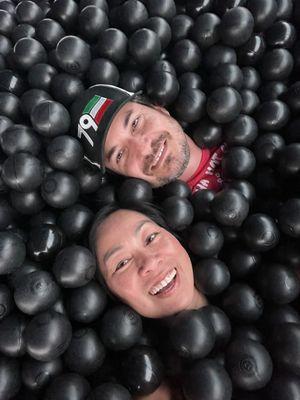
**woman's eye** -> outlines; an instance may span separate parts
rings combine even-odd
[[[136,129],[137,126],[139,121],[139,117],[138,117],[134,119],[132,123],[132,128],[135,129]]]
[[[117,264],[116,269],[117,270],[118,270],[126,265],[129,261],[129,259],[126,259],[121,261]]]
[[[154,241],[154,240],[158,234],[158,232],[155,232],[151,234],[147,237],[146,242],[146,244],[149,244]]]

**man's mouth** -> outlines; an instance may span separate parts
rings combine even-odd
[[[158,168],[162,161],[164,157],[166,151],[167,145],[166,147],[167,142],[168,141],[164,140],[159,147],[154,157],[153,162],[150,168],[152,171],[157,168]]]
[[[177,271],[174,267],[162,280],[157,283],[150,289],[149,294],[154,295],[152,296],[169,292],[174,286],[176,279],[177,275]]]

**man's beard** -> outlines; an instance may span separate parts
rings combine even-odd
[[[170,165],[171,167],[171,171],[169,175],[164,177],[158,177],[156,178],[156,182],[151,185],[154,187],[158,187],[163,186],[179,178],[183,173],[187,167],[190,157],[190,148],[189,148],[187,140],[184,140],[180,145],[180,154],[182,155],[182,159],[179,159],[171,156],[170,154],[165,161],[165,165]]]

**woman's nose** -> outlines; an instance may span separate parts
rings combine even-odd
[[[158,262],[156,256],[152,254],[146,254],[148,255],[143,255],[139,257],[138,263],[139,273],[142,275],[148,274],[156,270]]]

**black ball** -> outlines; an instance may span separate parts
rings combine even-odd
[[[286,235],[297,238],[300,236],[300,224],[299,215],[300,199],[294,198],[295,199],[290,199],[285,202],[281,207],[279,213],[279,227]]]
[[[194,268],[194,272],[195,284],[198,290],[203,293],[210,296],[214,296],[221,293],[229,286],[230,280],[230,273],[228,268],[225,263],[218,259],[214,258],[208,258],[200,261],[196,264]]]
[[[98,369],[99,369],[103,362],[105,357],[105,349],[98,336],[96,332],[91,328],[81,328],[83,329],[76,330],[73,334],[72,339],[68,348],[64,354],[64,360],[67,366],[72,372],[76,372],[84,376],[89,375],[93,373]]]
[[[256,65],[260,60],[264,54],[266,49],[266,45],[264,37],[260,34],[253,34],[250,38],[246,43],[239,47],[237,53],[238,57],[239,65],[252,66]]]
[[[223,307],[228,316],[237,320],[246,322],[250,322],[258,320],[261,316],[263,312],[263,307],[264,307],[262,299],[256,292],[256,291],[247,284],[241,283],[233,283],[223,295],[223,299],[222,301]]]
[[[40,89],[47,91],[49,90],[51,82],[53,78],[57,73],[57,70],[52,66],[48,64],[42,63],[41,63],[33,65],[29,70],[28,73],[28,82],[31,88],[35,88]]]
[[[214,121],[218,123],[227,123],[233,120],[238,116],[241,111],[242,107],[242,101],[241,97],[237,91],[233,88],[229,87],[220,87],[212,92],[209,96],[207,102],[207,112],[210,118]]]
[[[96,46],[98,54],[102,57],[108,59],[117,65],[121,63],[125,60],[127,52],[128,41],[127,37],[121,30],[114,28],[109,28],[102,32]]]
[[[65,73],[60,73],[55,75],[51,81],[50,91],[54,99],[61,103],[65,105],[70,105],[75,99],[78,96],[84,91],[84,86],[82,81],[77,76]]]
[[[19,281],[14,290],[14,299],[17,306],[23,313],[33,315],[46,310],[52,306],[57,301],[60,294],[60,291],[58,286],[51,275],[46,271],[41,270],[27,274],[22,280],[22,282]]]
[[[160,40],[162,50],[166,48],[170,42],[172,37],[172,33],[171,28],[167,21],[163,18],[156,16],[157,17],[152,17],[147,20],[145,24],[145,28],[147,28],[153,30],[158,36]]]
[[[159,16],[167,20],[168,21],[173,18],[176,14],[176,6],[174,0],[154,0],[149,3],[148,1],[143,0],[144,4],[145,2],[150,16]]]
[[[92,222],[94,214],[89,208],[81,204],[76,204],[72,206],[63,210],[59,216],[57,221],[58,225],[63,231],[65,233],[66,237],[72,240],[78,240],[82,238],[84,234],[87,234],[89,228]]]
[[[260,289],[261,295],[267,300],[276,304],[286,304],[290,303],[298,298],[300,291],[300,281],[298,277],[296,272],[291,267],[283,265],[276,263],[266,264],[260,267],[256,275],[257,285]]]
[[[228,145],[233,146],[244,146],[248,147],[253,143],[256,138],[258,134],[258,127],[255,119],[249,116],[250,115],[240,114],[237,118],[225,126],[224,127],[224,135],[225,141]]]
[[[0,374],[1,378],[0,385],[0,392],[3,399],[10,399],[14,397],[18,393],[22,383],[20,369],[20,365],[18,360],[7,357],[1,355],[0,360]]]
[[[28,322],[23,314],[15,313],[10,315],[6,318],[0,323],[0,349],[1,353],[10,357],[20,357],[24,355],[26,351],[26,346],[24,334],[25,329]]]
[[[28,153],[20,152],[12,155],[7,158],[3,165],[2,173],[2,177],[5,183],[11,188],[15,190],[26,192],[34,190],[38,188],[42,182],[44,170],[40,160],[36,157]]]
[[[237,55],[234,49],[228,46],[221,45],[217,44],[214,44],[208,48],[204,54],[203,59],[203,63],[207,70],[209,71],[213,68],[214,68],[220,64],[228,63],[232,64],[236,64],[237,60]]]
[[[258,71],[253,67],[249,66],[246,66],[242,68],[242,70],[244,79],[243,84],[243,88],[251,90],[256,91],[261,84],[261,77]]]
[[[193,19],[189,16],[185,14],[178,14],[174,16],[170,22],[171,29],[172,31],[172,41],[175,42],[184,39],[188,37],[191,31],[194,24],[194,23]],[[196,41],[195,37],[193,39]]]
[[[149,394],[153,392],[158,388],[162,381],[163,373],[163,365],[156,350],[149,346],[139,345],[133,347],[127,351],[121,361],[120,369],[121,373],[121,382],[134,394]]]
[[[118,196],[123,205],[124,204],[134,202],[151,202],[153,195],[151,185],[145,181],[141,179],[135,178],[129,178],[124,181],[120,187],[118,191]]]
[[[197,44],[189,39],[182,39],[174,44],[171,51],[170,57],[173,64],[178,72],[194,71],[200,66],[201,60],[201,52]]]
[[[107,382],[108,383],[103,383],[95,388],[93,390],[88,398],[88,400],[115,400],[113,399],[122,400],[130,400],[132,399],[131,395],[127,389],[123,386],[117,383]]]
[[[19,23],[26,23],[34,25],[38,23],[43,17],[43,12],[41,8],[35,2],[28,0],[23,0],[15,7],[16,18]]]
[[[159,38],[157,34],[151,30],[146,28],[142,28],[134,32],[129,39],[128,46],[129,52],[135,61],[143,67],[147,67],[154,63],[158,59],[160,55],[161,50],[161,46]]]
[[[23,38],[18,40],[13,49],[12,56],[14,61],[16,65],[19,69],[27,71],[34,65],[39,63],[43,63],[47,62],[47,54],[45,49],[40,42],[33,38]]]
[[[30,257],[34,260],[38,261],[42,261],[53,258],[56,254],[61,248],[64,242],[64,237],[63,233],[59,227],[54,224],[42,224],[32,228],[29,232],[29,236],[27,246]]]
[[[16,153],[23,152],[29,153],[35,156],[40,152],[41,148],[41,143],[40,139],[33,129],[25,125],[17,124],[11,124],[0,136],[0,141],[1,147],[4,153],[8,156],[12,155]]]
[[[247,200],[242,193],[236,190],[232,189],[223,189],[221,192],[217,193],[211,203],[211,208],[212,214],[218,223],[222,225],[229,226],[240,227],[247,216],[249,211],[249,204]]]
[[[0,114],[10,119],[15,122],[19,121],[20,113],[20,101],[18,97],[12,93],[6,92],[0,92]]]
[[[66,247],[57,254],[55,261],[53,265],[53,272],[57,280],[62,287],[69,288],[74,288],[86,285],[94,276],[96,269],[96,261],[94,257],[90,251],[86,248],[82,246],[76,245],[71,245],[73,246]]]
[[[92,42],[92,41],[96,39],[102,35],[103,31],[109,27],[109,22],[108,17],[105,11],[93,5],[89,5],[82,9],[78,17],[79,30],[83,37]]]
[[[217,361],[210,359],[206,359],[202,360],[197,360],[188,370],[184,378],[183,387],[183,392],[187,399],[192,400],[230,400],[232,395],[232,384],[229,376],[224,367],[221,366]]]
[[[247,8],[243,7],[234,7],[226,12],[222,18],[219,29],[220,33],[220,38],[224,44],[229,46],[236,47],[240,46],[247,42],[251,35],[253,31],[254,27],[254,19],[251,13]]]
[[[91,390],[89,383],[85,378],[78,374],[74,373],[65,373],[53,379],[50,385],[47,387],[45,395],[45,400],[60,400],[69,399],[78,400],[82,400],[86,399]]]
[[[71,320],[82,323],[87,324],[97,320],[105,308],[107,303],[107,296],[104,288],[94,281],[90,281],[89,283],[85,285],[75,289],[71,290],[67,299],[66,303],[68,314]]]
[[[195,254],[201,257],[205,258],[212,257],[218,254],[222,247],[224,242],[224,238],[221,229],[212,223],[206,222],[199,222],[192,226],[189,237],[188,241],[188,245],[191,251]]]
[[[269,251],[278,244],[279,240],[279,232],[274,220],[266,214],[258,213],[249,216],[245,221],[242,228],[242,236],[245,243],[251,250],[261,252]]]
[[[168,72],[160,71],[151,71],[147,78],[146,86],[147,94],[153,101],[153,102],[162,106],[166,106],[171,104],[177,99],[180,88],[180,86],[176,77],[176,76]]]
[[[69,129],[70,125],[70,116],[68,110],[61,104],[57,102],[49,100],[45,100],[38,103],[33,109],[30,115],[31,122],[34,129],[40,134],[47,137],[52,137],[66,133]]]
[[[276,0],[249,0],[245,3],[247,7],[252,14],[254,18],[255,24],[255,31],[264,31],[272,25],[275,20],[277,16],[277,12],[278,8]]]
[[[103,58],[97,58],[92,60],[89,66],[88,73],[88,79],[91,84],[98,84],[98,83],[114,85],[118,85],[119,79],[119,73],[118,69],[114,63],[107,59]]]
[[[282,80],[283,81],[288,78],[291,73],[293,69],[294,63],[292,54],[288,50],[283,48],[275,49],[266,52],[264,55],[261,62],[260,72],[263,79],[272,81],[273,80],[278,81]]]
[[[79,193],[79,185],[77,180],[71,175],[67,173],[58,171],[49,173],[42,183],[41,188],[41,193],[46,203],[55,208],[65,208],[70,206],[76,203]]]
[[[276,366],[286,371],[294,374],[299,375],[300,367],[299,359],[300,349],[300,324],[291,322],[287,323],[278,324],[275,329],[271,330],[270,335],[268,342],[270,347],[270,351],[273,359]]]
[[[243,82],[243,74],[240,68],[235,64],[223,63],[225,64],[220,64],[212,70],[210,78],[210,84],[211,88],[216,88],[224,86],[229,86],[234,88],[237,90],[241,89]]]
[[[221,19],[215,14],[211,13],[207,12],[209,13],[200,14],[196,19],[192,28],[191,33],[192,38],[198,45],[202,49],[208,48],[218,42],[220,38],[220,25]]]
[[[247,339],[239,339],[232,341],[226,351],[226,367],[233,382],[234,386],[241,388],[248,391],[253,391],[265,387],[272,377],[273,367],[271,356],[263,345],[259,342]]]
[[[172,196],[164,200],[161,205],[164,211],[164,216],[169,226],[176,231],[180,231],[185,229],[191,224],[193,220],[194,214],[193,208],[190,202],[185,198],[177,196]]]
[[[51,380],[62,372],[63,368],[62,362],[60,358],[55,359],[51,361],[45,362],[38,361],[31,358],[26,358],[22,364],[22,378],[24,385],[33,391],[39,390],[43,388],[50,383]]]
[[[284,147],[281,152],[279,156],[279,158],[277,166],[278,171],[281,176],[287,176],[292,178],[294,177],[298,177],[298,176],[300,172],[300,157],[299,159],[300,151],[300,144],[298,143],[291,143]]]
[[[47,17],[51,18],[57,21],[67,30],[71,30],[74,26],[77,20],[78,14],[78,6],[76,2],[72,0],[60,0],[58,3],[56,2],[52,4],[50,9],[48,13],[47,12]]]
[[[0,275],[7,274],[11,273],[18,269],[22,264],[25,258],[26,252],[26,248],[24,242],[16,235],[8,231],[2,231],[0,234],[0,244],[1,242],[0,251]]]
[[[0,321],[1,321],[7,316],[10,314],[14,307],[14,304],[12,295],[8,286],[1,282],[0,287]]]
[[[142,321],[140,316],[131,308],[125,305],[119,305],[112,308],[107,311],[102,318],[100,328],[100,337],[106,347],[112,350],[124,350],[128,349],[137,343],[142,333]]]
[[[223,134],[222,130],[221,125],[216,123],[208,118],[203,118],[197,122],[197,125],[193,131],[192,137],[196,144],[201,148],[211,148],[220,145],[223,141]]]
[[[186,121],[184,122],[192,123],[197,121],[205,115],[206,97],[205,93],[199,89],[189,88],[183,88],[180,92],[174,104],[174,109],[179,120]]]
[[[226,255],[226,262],[229,269],[231,275],[236,278],[243,278],[256,271],[260,265],[261,259],[261,254],[254,252],[249,249],[242,246],[234,246]]]
[[[135,0],[127,0],[117,9],[118,13],[119,21],[118,21],[122,28],[127,32],[133,32],[140,28],[144,27],[149,17],[146,6],[141,1]]]
[[[36,26],[35,36],[46,49],[50,50],[55,48],[57,44],[65,35],[64,30],[58,21],[49,18],[45,18],[40,21]]]
[[[284,397],[287,400],[293,400],[299,396],[300,396],[300,378],[292,373],[281,372],[281,374],[275,374],[272,378],[267,388],[266,392],[270,400],[279,400]]]
[[[280,135],[275,133],[267,133],[259,136],[254,144],[254,153],[257,163],[262,164],[270,164],[272,165],[276,163],[281,152],[285,146],[284,138]]]
[[[27,116],[31,116],[30,115],[35,106],[45,100],[51,100],[52,98],[50,94],[44,90],[40,89],[29,89],[21,96],[20,101],[20,105],[22,113]]]
[[[256,163],[255,157],[251,150],[245,147],[241,146],[236,146],[229,149],[225,154],[222,161],[222,166],[224,177],[240,179],[246,178],[251,175],[254,170]]]
[[[278,48],[291,48],[296,40],[296,31],[295,26],[290,23],[286,21],[281,20],[276,22],[267,30],[265,35],[268,46]]]
[[[33,358],[40,361],[51,361],[63,354],[69,345],[72,335],[72,328],[70,322],[65,316],[54,311],[47,311],[34,316],[27,326],[25,331],[26,349],[29,355]]]
[[[204,308],[206,312],[207,312],[215,333],[216,338],[214,347],[214,351],[224,348],[230,339],[231,335],[231,324],[229,319],[225,313],[219,308],[215,306],[210,305]]]
[[[70,136],[64,135],[60,135],[52,140],[46,149],[48,161],[53,168],[65,171],[72,171],[78,168],[83,158],[83,150],[81,145],[79,141],[75,138]]]
[[[300,99],[299,92],[300,82],[296,82],[290,86],[289,85],[288,90],[285,85],[284,90],[283,89],[280,97],[289,107],[295,114],[299,112],[300,108]]]
[[[68,73],[77,75],[86,71],[89,67],[91,59],[91,55],[90,50],[88,44],[78,37],[70,35],[71,36],[65,36],[57,43],[56,48],[56,57],[58,64],[62,69]]]
[[[145,80],[142,74],[141,75],[138,71],[132,70],[124,70],[126,71],[121,71],[120,75],[119,84],[120,87],[128,91],[135,92],[137,92],[144,89],[145,85]],[[166,84],[168,90],[169,86],[169,85]]]
[[[0,70],[0,86],[1,90],[13,93],[17,96],[21,96],[24,91],[26,90],[27,86],[27,85],[22,77],[17,73],[11,70],[7,69],[2,69],[4,70]]]

